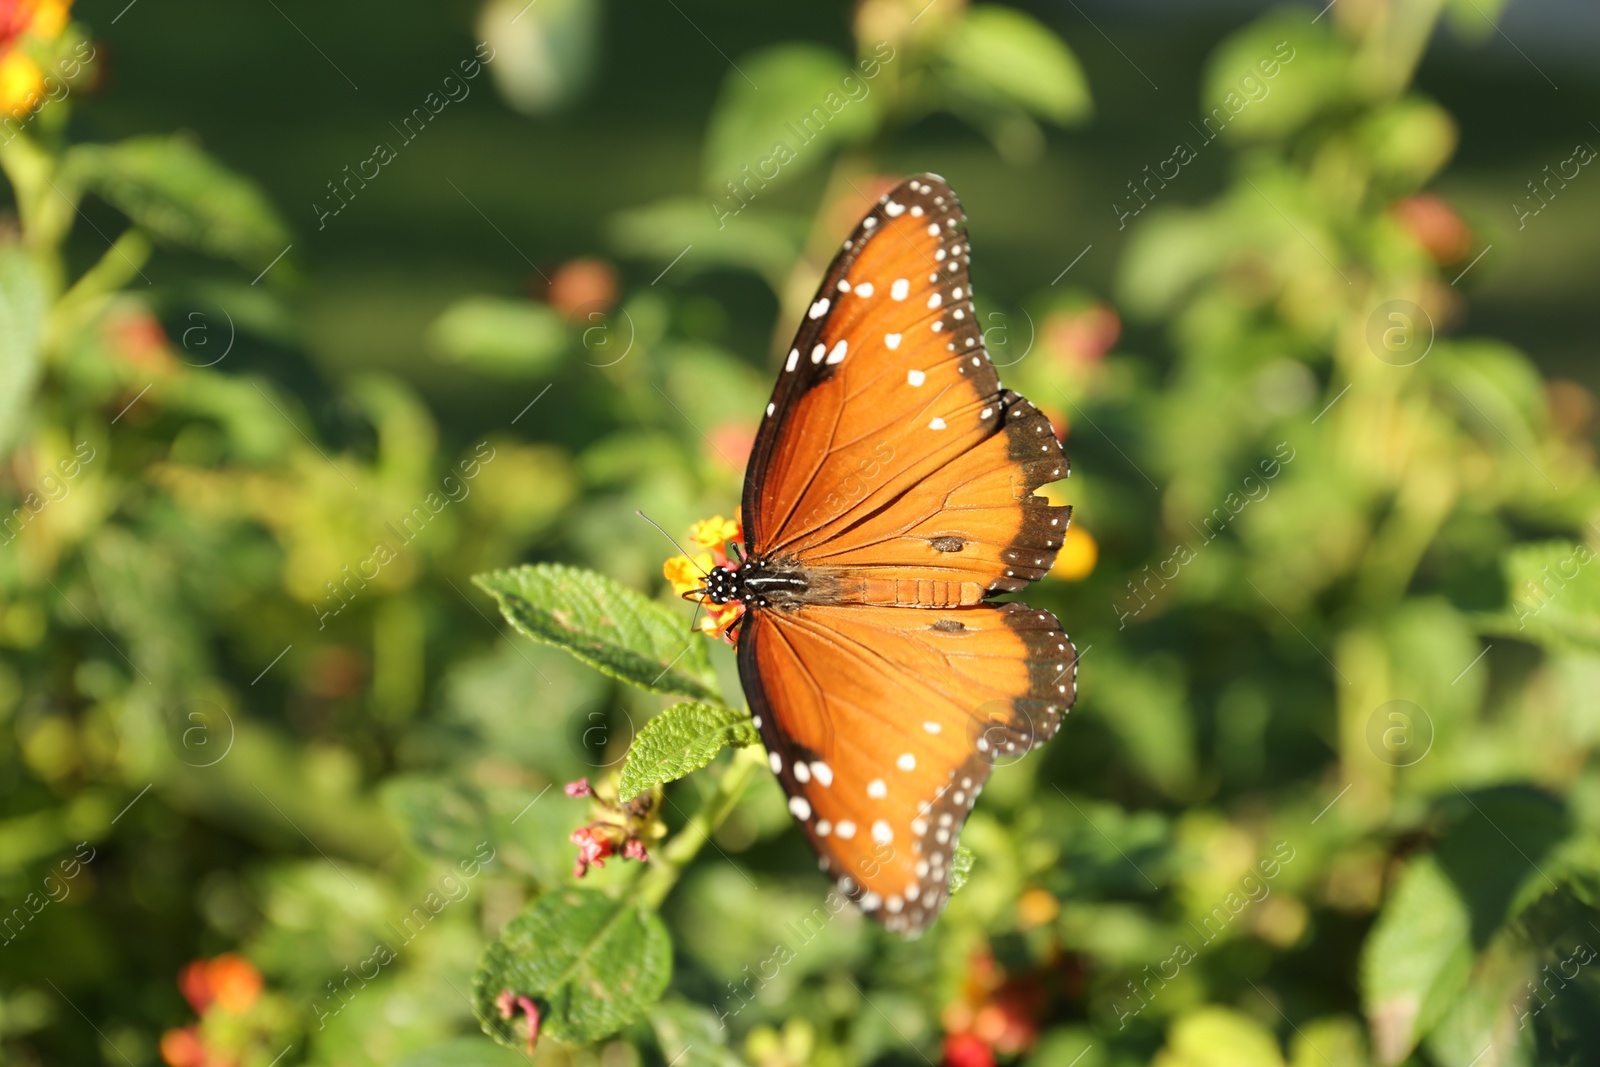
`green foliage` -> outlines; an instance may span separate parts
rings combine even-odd
[[[187,139],[179,136],[149,135],[110,145],[82,145],[70,152],[65,169],[70,178],[99,194],[155,236],[217,256],[231,258],[249,268],[262,269],[289,244],[289,234],[257,185],[232,173]]]
[[[608,675],[650,691],[682,695],[704,700],[717,698],[716,684],[703,643],[695,635],[685,632],[682,621],[658,605],[600,574],[546,563],[480,575],[474,581],[497,600],[504,615],[522,634],[569,651],[573,656]]]
[[[497,1008],[496,1000],[505,989],[534,999],[544,1014],[543,1025],[558,1041],[589,1042],[608,1036],[638,1017],[666,990],[671,974],[671,942],[658,916],[634,903],[583,890],[565,890],[541,896],[513,919],[486,952],[473,982],[474,1006],[486,1033],[512,1048],[525,1044],[525,1036],[516,1034]]]
[[[39,373],[39,337],[41,326],[43,297],[38,279],[28,259],[15,247],[0,249],[0,450],[6,450],[22,432],[24,415]]]
[[[82,141],[147,113],[140,91],[84,72],[0,146],[15,212],[0,234],[0,876],[0,1057],[9,1063],[159,1062],[163,1035],[240,1067],[524,1062],[526,1013],[502,1014],[501,993],[529,998],[542,1018],[538,1061],[723,1067],[997,1061],[1083,1067],[1572,1065],[1600,1060],[1600,644],[1593,402],[1581,356],[1543,364],[1480,330],[1479,285],[1504,285],[1510,237],[1470,206],[1473,164],[1455,169],[1457,111],[1410,86],[1441,16],[1490,36],[1501,4],[1413,0],[1267,12],[1211,48],[1185,121],[1145,122],[1111,70],[1157,104],[1190,91],[1148,57],[1195,52],[1163,30],[1117,42],[997,5],[865,0],[810,43],[735,44],[758,30],[662,9],[720,78],[665,84],[646,132],[613,121],[625,79],[572,121],[504,114],[487,80],[315,236],[294,237],[255,185],[180,136]],[[819,875],[740,705],[733,656],[663,590],[664,544],[636,508],[673,533],[738,505],[745,450],[788,338],[842,232],[887,176],[926,167],[949,174],[967,201],[985,335],[1034,338],[1001,376],[1049,411],[1072,456],[1078,566],[1026,591],[1069,625],[1082,655],[1081,698],[1055,742],[993,773],[954,853],[949,909],[919,941],[888,936]],[[480,15],[501,96],[528,115],[575,104],[590,72],[621,78],[592,0],[492,2]],[[261,972],[262,992],[245,1011],[195,1010],[172,981],[182,968],[228,951]],[[302,124],[270,188],[314,187],[358,151]],[[581,314],[554,251],[617,256],[618,293]],[[444,266],[432,274],[362,256],[374,233]],[[1085,69],[1118,121],[1058,134],[1093,111]],[[28,55],[46,65],[80,42],[76,25]],[[347,256],[368,288],[323,291]],[[1174,134],[1200,155],[1171,177]],[[331,27],[305,28],[347,65]],[[294,239],[294,259],[251,281]],[[296,260],[318,273],[296,292]]]
[[[947,77],[956,82],[961,95],[999,107],[1010,105],[1058,124],[1066,124],[1086,118],[1092,108],[1089,87],[1075,56],[1064,44],[1031,16],[995,4],[971,7],[943,41],[942,58],[948,66]]]
[[[870,136],[881,120],[880,96],[865,92],[854,68],[830,49],[807,45],[783,45],[747,57],[726,76],[706,135],[704,167],[708,192],[719,194],[726,183],[742,184],[752,170],[763,192],[768,183],[776,186],[826,162],[832,152]],[[781,143],[787,152],[774,150]]]
[[[635,738],[622,771],[619,787],[620,799],[628,800],[645,791],[678,779],[709,764],[725,746],[744,747],[759,743],[759,736],[748,715],[732,708],[702,703],[680,703],[665,710],[652,719]]]
[[[492,375],[516,378],[535,375],[550,368],[566,347],[566,328],[559,315],[547,306],[483,297],[462,299],[446,310],[430,328],[430,340],[444,358]]]

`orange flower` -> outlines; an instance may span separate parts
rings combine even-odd
[[[739,540],[742,535],[738,519],[724,519],[720,514],[690,525],[689,532],[690,539],[700,548],[725,550],[726,542]]]
[[[20,118],[39,107],[43,100],[44,73],[33,59],[17,47],[20,39],[26,36],[47,41],[59,36],[67,24],[71,0],[0,0],[0,111]]]
[[[1446,201],[1434,194],[1419,194],[1396,201],[1391,209],[1393,216],[1434,261],[1442,265],[1460,261],[1470,252],[1473,244],[1473,236],[1467,225]]]
[[[172,1029],[165,1032],[160,1039],[160,1050],[163,1061],[171,1067],[205,1067],[208,1058],[208,1054],[198,1035],[195,1026],[178,1029]]]
[[[567,319],[577,319],[586,312],[603,312],[615,304],[618,286],[616,269],[609,263],[600,259],[585,257],[572,260],[562,265],[555,273],[549,284],[548,302]]]
[[[252,1007],[262,993],[263,983],[261,974],[250,962],[231,952],[208,960],[191,961],[180,973],[178,981],[179,988],[196,1013],[203,1015],[213,1004],[229,1014],[240,1014]]]
[[[692,557],[680,555],[668,558],[662,570],[677,595],[682,596],[704,586],[705,575],[714,567],[723,566],[737,569],[738,563],[730,562],[725,549],[729,542],[743,543],[744,536],[740,517],[736,511],[734,518],[727,519],[719,515],[691,524],[689,539],[696,547],[712,549]],[[735,601],[719,605],[702,596],[699,600],[707,615],[696,624],[699,630],[713,636],[719,635],[732,644],[731,628],[743,614],[744,604]]]
[[[243,1013],[253,1006],[262,992],[263,982],[261,974],[249,961],[235,954],[224,954],[212,960],[209,965],[209,978],[216,1005],[225,1011],[234,1014]]]
[[[663,568],[664,575],[673,588],[674,594],[680,597],[702,586],[705,574],[714,566],[711,553],[700,553],[694,557],[682,556],[674,556],[665,561]]]

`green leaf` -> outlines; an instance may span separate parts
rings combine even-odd
[[[661,201],[615,215],[608,226],[609,240],[621,255],[649,259],[666,266],[692,245],[692,249],[674,269],[674,275],[690,275],[711,267],[732,267],[754,271],[762,276],[775,291],[780,291],[787,273],[799,255],[807,220],[798,216],[757,209],[742,211],[736,203],[676,198]]]
[[[1561,650],[1600,651],[1600,567],[1595,551],[1586,544],[1556,541],[1516,545],[1501,558],[1509,602],[1507,611],[1492,618],[1491,624],[1497,631]]]
[[[21,435],[26,413],[30,406],[39,371],[39,349],[43,296],[37,275],[27,257],[17,245],[0,246],[0,458],[8,454],[10,447]]]
[[[254,183],[230,171],[189,140],[177,135],[151,135],[133,138],[111,145],[83,145],[73,149],[66,163],[70,174],[129,216],[140,227],[161,238],[220,257],[233,259],[250,269],[260,269],[285,250],[291,238],[264,193]]]
[[[595,572],[554,564],[536,564],[474,576],[474,583],[496,598],[504,615],[519,631],[536,640],[560,647],[603,673],[652,692],[676,694],[718,702],[717,683],[702,640],[667,609]]]
[[[428,343],[444,358],[501,377],[523,377],[544,371],[554,364],[566,347],[567,327],[559,314],[550,307],[532,302],[479,296],[462,299],[449,306],[429,328]]]
[[[1168,1067],[1283,1067],[1283,1059],[1275,1037],[1257,1021],[1237,1010],[1205,1005],[1186,1013],[1172,1024],[1165,1054],[1157,1059]]]
[[[759,735],[746,712],[724,706],[693,702],[674,705],[654,717],[634,739],[621,775],[618,797],[626,801],[649,789],[680,778],[710,763],[724,746],[743,747],[759,742]]]
[[[573,889],[545,894],[532,902],[485,951],[474,979],[474,1008],[486,1033],[512,1048],[524,1045],[520,1014],[511,1021],[502,1019],[495,1002],[503,990],[530,997],[540,1009],[544,1033],[569,1043],[588,1043],[609,1036],[637,1018],[664,993],[671,975],[672,946],[665,926],[655,913],[627,900],[616,900],[597,892]]]
[[[417,849],[425,854],[453,861],[472,857],[479,845],[491,839],[490,816],[485,799],[474,789],[466,785],[417,776],[393,778],[383,787],[381,795],[384,804],[404,826]]]
[[[480,1036],[457,1038],[440,1045],[418,1052],[399,1062],[398,1067],[526,1067],[527,1061],[525,1055],[485,1040]]]
[[[1009,104],[1062,125],[1087,117],[1092,107],[1087,81],[1074,54],[1051,30],[1028,14],[1007,8],[987,5],[971,8],[946,37],[942,55],[956,92],[984,104]]]
[[[1520,1018],[1538,1003],[1524,1006],[1523,1001],[1529,998],[1528,985],[1540,977],[1532,950],[1521,937],[1504,930],[1496,936],[1474,966],[1466,990],[1434,1031],[1428,1035],[1426,1045],[1436,1063],[1470,1063],[1491,1044],[1496,1048],[1493,1060],[1496,1067],[1531,1067],[1534,1061],[1533,1032]]]
[[[728,1030],[713,1011],[687,1001],[675,998],[658,1003],[649,1015],[664,1062],[681,1067],[741,1067],[743,1061],[726,1046]]]
[[[949,892],[952,896],[965,886],[972,869],[974,860],[974,853],[964,846],[957,845],[952,854],[950,866]]]
[[[809,44],[786,44],[742,57],[737,69],[729,71],[715,105],[705,140],[705,188],[715,196],[726,197],[729,210],[826,161],[837,146],[863,140],[876,130],[881,120],[880,95],[872,92],[872,84],[832,50]],[[726,190],[731,181],[739,191],[739,200]]]
[[[1471,916],[1459,891],[1434,856],[1426,854],[1412,860],[1389,895],[1364,946],[1361,959],[1362,1002],[1372,1028],[1375,1058],[1383,1065],[1402,1062],[1453,1005],[1466,986],[1472,961]]]
[[[1216,136],[1267,138],[1289,135],[1319,113],[1343,101],[1350,91],[1352,63],[1347,47],[1329,35],[1326,24],[1312,24],[1298,12],[1285,9],[1270,14],[1240,30],[1217,47],[1205,65],[1200,102],[1202,136],[1188,143],[1198,152]]]

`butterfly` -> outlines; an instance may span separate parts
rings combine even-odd
[[[918,935],[945,907],[957,836],[996,762],[1015,759],[1053,736],[1076,695],[1077,652],[1051,613],[989,598],[1021,589],[1048,573],[1064,537],[1072,509],[1051,504],[1034,490],[1069,473],[1049,420],[1019,394],[1002,388],[985,350],[973,303],[964,212],[944,179],[926,173],[899,184],[861,219],[828,270],[784,360],[751,453],[741,501],[746,544],[733,546],[738,561],[713,567],[695,593],[716,605],[740,604],[736,661],[752,715],[793,814],[839,890],[888,929]]]

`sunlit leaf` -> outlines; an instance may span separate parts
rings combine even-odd
[[[728,71],[713,110],[705,141],[704,186],[729,211],[764,195],[772,188],[826,162],[836,147],[863,139],[878,128],[881,96],[873,92],[873,85],[833,50],[810,44],[785,44],[740,58],[736,69]]]
[[[1019,107],[1035,115],[1063,125],[1086,117],[1092,109],[1088,84],[1076,57],[1057,35],[1033,17],[1018,10],[992,5],[984,5],[970,8],[944,39],[942,55],[953,91],[987,104],[1004,103]]]
[[[137,225],[168,241],[236,261],[253,270],[262,270],[290,244],[288,232],[263,192],[253,182],[232,172],[187,138],[175,135],[148,135],[108,145],[87,144],[74,147],[67,160],[68,172],[130,217]]]
[[[1361,953],[1361,983],[1363,1004],[1372,1028],[1375,1054],[1380,1064],[1399,1064],[1450,1009],[1466,987],[1472,961],[1471,918],[1462,895],[1433,855],[1424,854],[1411,861],[1390,893]]]
[[[429,328],[429,342],[445,358],[497,376],[522,377],[544,372],[556,361],[566,346],[567,330],[561,316],[549,306],[526,301],[484,297],[470,297],[451,304]]]
[[[526,1045],[520,1014],[510,1021],[503,1019],[495,1001],[505,991],[530,998],[540,1009],[544,1033],[564,1042],[587,1043],[609,1036],[639,1016],[664,993],[671,975],[672,949],[668,932],[654,911],[592,891],[572,889],[547,893],[531,903],[485,951],[474,979],[474,1007],[485,1032],[513,1049]]]
[[[478,575],[473,582],[496,598],[504,615],[522,634],[563,649],[604,673],[647,690],[718,701],[716,677],[708,661],[704,638],[687,630],[684,621],[652,601],[598,573],[554,564],[538,564]]]
[[[680,703],[665,710],[650,720],[635,738],[621,775],[619,793],[621,800],[628,800],[646,790],[678,779],[710,763],[724,746],[743,747],[759,742],[759,735],[746,712],[724,706],[701,703]]]

